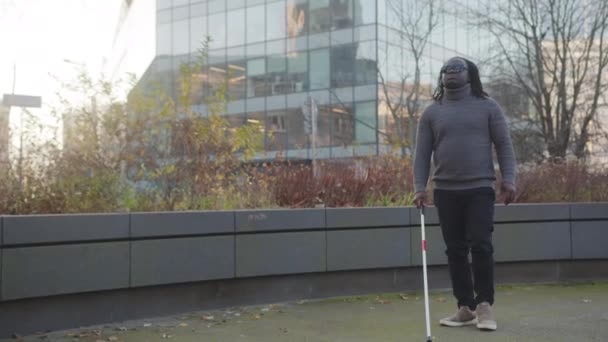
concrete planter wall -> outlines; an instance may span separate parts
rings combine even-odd
[[[263,210],[85,215],[7,216],[1,218],[0,301],[64,294],[246,277],[416,266],[421,264],[420,247],[419,213],[415,208],[350,208]],[[497,206],[495,216],[495,257],[497,262],[589,259],[608,259],[608,203],[554,204]],[[439,222],[434,208],[427,208],[426,215],[429,265],[445,265],[446,260]]]

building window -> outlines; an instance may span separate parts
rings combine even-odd
[[[210,42],[210,48],[221,48],[225,47],[226,41],[226,13],[217,13],[209,16],[209,33],[211,41]]]
[[[300,92],[308,90],[308,73],[307,58],[308,54],[305,52],[295,52],[287,57],[288,63],[288,79],[290,83],[288,91],[293,92]]]
[[[207,35],[206,17],[193,17],[190,21],[190,52],[195,55],[198,55],[200,50],[203,48],[203,43],[206,41]]]
[[[237,46],[245,44],[245,9],[239,9],[237,10],[227,12],[227,18],[230,28],[227,33],[227,46]]]
[[[331,112],[332,131],[331,138],[331,146],[347,146],[352,145],[354,138],[354,121],[353,108],[351,103],[344,103],[340,102],[332,105]]]
[[[376,132],[377,128],[376,109],[376,102],[374,101],[358,103],[355,106],[355,133],[354,137],[357,144],[365,144],[376,143]]]
[[[266,117],[266,128],[268,136],[268,150],[285,150],[287,147],[287,135],[286,118],[286,114],[284,110],[280,110],[278,111],[268,111]]]
[[[269,95],[276,95],[285,94],[293,92],[293,89],[291,88],[291,84],[287,78],[287,70],[286,59],[284,55],[275,55],[267,57],[267,72],[266,76],[267,82],[269,89]]]
[[[355,0],[354,19],[355,25],[361,25],[372,24],[376,23],[376,0]],[[383,2],[383,0],[380,1]]]
[[[230,100],[236,100],[245,98],[246,90],[246,66],[245,61],[232,61],[227,64],[228,76],[228,89],[230,96]]]
[[[266,23],[266,40],[272,40],[286,37],[286,11],[285,0],[277,2],[267,4],[266,9],[266,17],[270,19]]]
[[[355,71],[356,84],[359,85],[374,84],[376,81],[378,72],[376,58],[376,41],[368,41],[355,44],[356,48]]]
[[[324,89],[329,88],[330,66],[329,49],[322,49],[318,50],[310,51],[310,90],[319,89]]]
[[[331,27],[330,12],[329,0],[310,0],[310,33],[316,33],[329,31]]]
[[[247,31],[246,35],[248,44],[257,42],[264,41],[265,37],[265,9],[263,5],[259,6],[251,7],[247,8]],[[273,18],[273,20],[277,20],[277,18]]]
[[[287,19],[287,35],[290,37],[296,37],[304,35],[308,32],[308,24],[309,20],[308,15],[308,0],[288,0],[286,11]]]
[[[354,22],[352,0],[331,0],[331,10],[332,30],[337,30],[352,27]]]
[[[354,79],[354,61],[357,48],[357,44],[344,44],[346,45],[333,46],[331,49],[331,84],[334,88],[352,86]]]
[[[247,63],[247,81],[248,85],[247,90],[247,97],[257,97],[266,95],[265,82],[265,61],[264,57],[259,59],[249,60]]]

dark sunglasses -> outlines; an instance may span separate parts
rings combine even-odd
[[[447,74],[458,73],[463,72],[461,71],[467,70],[467,67],[463,65],[459,64],[455,64],[457,65],[446,65],[441,68],[441,73]]]

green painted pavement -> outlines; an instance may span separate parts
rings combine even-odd
[[[175,316],[126,322],[95,327],[24,337],[23,341],[130,341],[134,342],[173,341],[268,341],[425,341],[424,313],[423,296],[419,293],[403,293],[334,298],[312,301],[283,303],[270,305],[191,313]],[[494,332],[480,332],[473,326],[458,328],[440,327],[436,322],[442,317],[451,314],[455,308],[455,303],[449,292],[434,292],[431,297],[432,332],[435,341],[568,341],[608,341],[608,283],[570,285],[500,286],[496,295],[495,312],[498,322],[498,330]]]

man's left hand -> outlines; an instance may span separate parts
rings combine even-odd
[[[514,201],[516,196],[516,189],[514,185],[510,183],[504,182],[502,182],[501,187],[501,195],[503,196],[504,204],[508,205]]]

